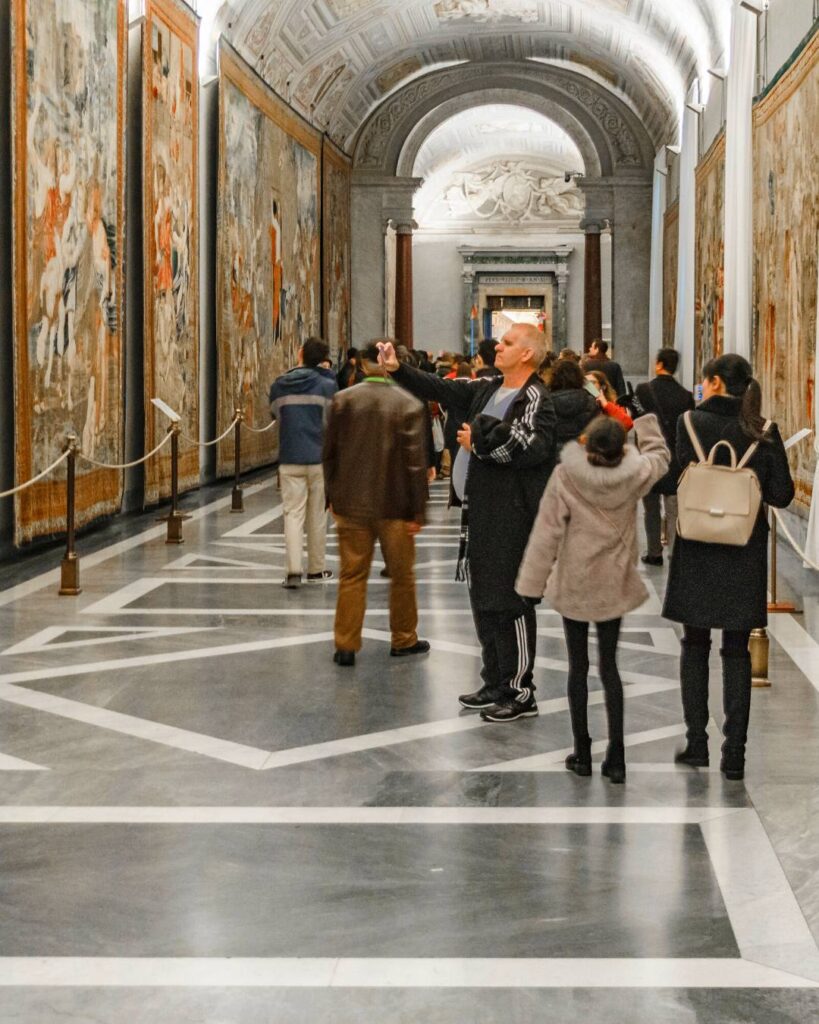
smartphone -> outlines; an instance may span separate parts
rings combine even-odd
[[[584,389],[596,399],[600,393],[599,389],[596,384],[595,384],[590,381],[584,381]]]

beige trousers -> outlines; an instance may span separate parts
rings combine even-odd
[[[291,575],[302,575],[302,550],[305,521],[307,532],[307,572],[311,574],[324,572],[327,522],[323,470],[322,465],[302,465],[286,464],[279,467],[282,500],[284,511],[284,526],[286,553],[286,574]]]
[[[366,608],[367,584],[376,540],[379,541],[390,576],[390,625],[392,646],[398,649],[413,646],[417,641],[417,623],[418,619],[414,569],[415,549],[413,537],[408,534],[405,520],[362,520],[336,516],[341,564],[335,623],[335,642],[337,650],[358,651],[361,647],[361,632]]]

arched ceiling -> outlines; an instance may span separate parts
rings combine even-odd
[[[707,89],[707,70],[725,57],[731,0],[224,0],[215,25],[254,68],[281,95],[348,150],[363,121],[384,98],[414,78],[447,64],[470,62],[544,61],[566,65],[604,85],[632,107],[657,145],[674,139],[688,84],[698,75]]]
[[[581,154],[571,137],[559,125],[528,108],[502,104],[489,104],[465,109],[438,126],[427,136],[415,159],[412,174],[424,182],[414,199],[415,216],[422,228],[448,227],[462,222],[483,223],[491,227],[504,223],[543,225],[560,217],[562,226],[579,222],[583,199],[573,181],[564,182],[564,174],[585,171]]]

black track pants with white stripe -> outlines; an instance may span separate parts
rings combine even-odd
[[[517,700],[528,703],[534,693],[533,670],[536,651],[536,615],[534,607],[521,600],[517,607],[506,610],[484,610],[473,607],[472,613],[482,652],[482,669],[481,674],[484,684],[496,691],[498,700]]]

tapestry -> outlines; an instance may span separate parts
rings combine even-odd
[[[162,439],[169,425],[167,418],[150,404],[156,396],[181,415],[181,433],[196,441],[199,437],[198,355],[198,212],[197,189],[198,143],[197,19],[177,0],[148,0],[143,35],[143,98],[144,300],[145,450],[150,452]],[[145,502],[150,505],[170,495],[171,460],[169,445],[145,464]],[[199,485],[199,447],[182,439],[179,460],[179,491]]]
[[[322,153],[323,180],[322,187],[322,228],[323,336],[330,347],[333,364],[338,366],[339,358],[351,344],[351,160],[325,138]]]
[[[666,211],[664,219],[663,266],[663,347],[675,347],[675,332],[677,297],[679,233],[679,204],[676,200]]]
[[[270,423],[268,395],[272,381],[296,364],[298,350],[305,339],[320,330],[320,174],[321,136],[281,102],[231,49],[223,44],[220,51],[220,166],[219,170],[217,300],[218,355],[217,433],[222,433],[240,408],[247,424],[258,429]],[[256,435],[243,430],[242,470],[272,462],[276,455],[273,431]],[[220,445],[218,468],[221,475],[233,471],[233,441],[229,438]]]
[[[722,354],[724,346],[724,200],[725,178],[725,134],[721,133],[696,169],[695,202],[696,213],[695,218],[695,348],[694,359],[695,381],[700,382],[702,368],[709,360]]]
[[[124,0],[13,0],[13,124],[15,403],[16,483],[26,482],[46,468],[63,450],[66,435],[74,432],[83,452],[99,462],[121,463],[123,451],[122,373],[123,359],[124,147],[123,126],[126,30]],[[66,502],[65,470],[61,469],[16,497],[16,543],[64,530]],[[123,474],[77,462],[76,515],[78,526],[120,509]]]
[[[784,439],[805,427],[813,427],[816,371],[817,227],[819,223],[819,131],[816,124],[819,107],[819,35],[818,31],[753,109],[754,188],[754,359],[756,375],[763,387],[763,412],[777,422]],[[788,455],[796,486],[796,509],[803,515],[809,514],[816,458],[812,438],[793,446]]]

